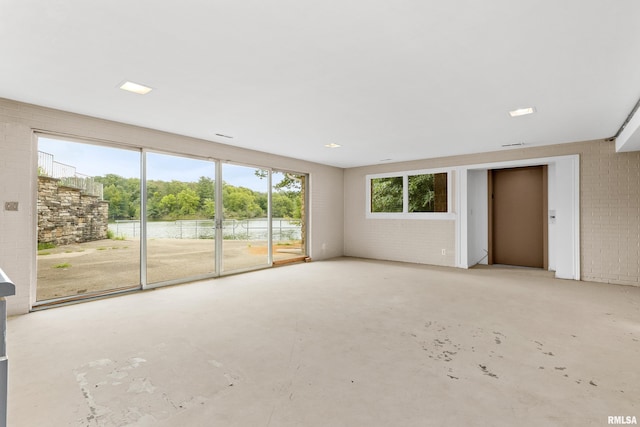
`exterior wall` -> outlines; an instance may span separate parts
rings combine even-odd
[[[30,310],[31,304],[35,301],[37,220],[36,208],[37,176],[37,149],[35,130],[87,141],[95,140],[139,148],[146,148],[173,153],[179,153],[208,158],[224,159],[228,161],[310,174],[309,212],[310,230],[309,255],[316,260],[343,255],[343,173],[342,169],[178,135],[89,117],[0,98],[0,208],[7,201],[19,201],[18,212],[0,210],[0,265],[16,285],[16,295],[7,299],[9,314],[25,313]]]
[[[40,176],[38,180],[38,198],[37,202],[38,224],[38,235],[37,242],[42,243],[52,243],[56,245],[64,245],[106,239],[108,226],[108,202],[102,201],[96,196],[82,194],[81,190],[74,188],[58,186],[58,179]]]
[[[517,149],[511,149],[488,153],[422,160],[349,169],[345,171],[345,255],[381,259],[405,261],[447,266],[455,266],[453,254],[455,242],[455,221],[429,220],[382,220],[365,218],[365,176],[369,174],[446,167],[577,154],[580,156],[581,238],[581,271],[583,280],[640,286],[640,152],[616,153],[614,142],[598,140],[592,141]],[[447,256],[441,255],[441,249],[446,249]]]

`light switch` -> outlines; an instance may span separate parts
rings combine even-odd
[[[12,201],[14,202],[5,202],[5,206],[4,207],[5,211],[18,211],[18,209],[19,203],[16,201]]]

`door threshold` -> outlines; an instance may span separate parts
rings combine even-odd
[[[499,271],[519,273],[551,277],[555,277],[555,271],[551,270],[547,270],[543,268],[522,266],[518,266],[502,264],[493,264],[489,265],[483,264],[477,264],[470,268],[474,269],[485,270]]]
[[[58,298],[40,301],[36,301],[30,311],[32,312],[78,303],[96,299],[122,295],[122,294],[141,290],[140,286],[133,286],[129,287],[125,287],[114,289],[94,292],[85,294]]]
[[[546,271],[541,267],[535,267],[523,266],[504,264],[492,264],[487,267],[491,267],[499,269],[515,269],[520,270],[539,271]]]
[[[289,264],[293,263],[306,262],[311,262],[311,258],[307,256],[300,256],[298,257],[285,259],[273,261],[272,265],[275,267]]]

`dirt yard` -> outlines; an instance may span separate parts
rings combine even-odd
[[[37,259],[38,272],[37,301],[43,301],[58,298],[128,288],[139,289],[140,279],[140,241],[136,239],[128,240],[106,240],[62,246],[39,251]],[[152,283],[210,274],[214,273],[215,241],[206,239],[153,239],[148,241],[147,282]],[[222,271],[228,272],[267,264],[267,243],[262,241],[223,240],[223,262]],[[300,246],[278,245],[274,247],[274,260],[283,260],[302,256]]]

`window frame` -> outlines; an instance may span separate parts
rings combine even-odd
[[[366,219],[411,219],[434,220],[454,220],[456,217],[452,207],[453,198],[452,195],[452,181],[453,169],[449,168],[440,168],[436,169],[427,169],[371,174],[365,175],[366,187]],[[408,187],[409,176],[423,175],[428,174],[438,174],[441,173],[447,173],[447,212],[409,212],[409,185]],[[395,177],[401,177],[403,181],[403,208],[402,212],[372,212],[371,207],[371,198],[372,180],[380,178],[392,178]]]

